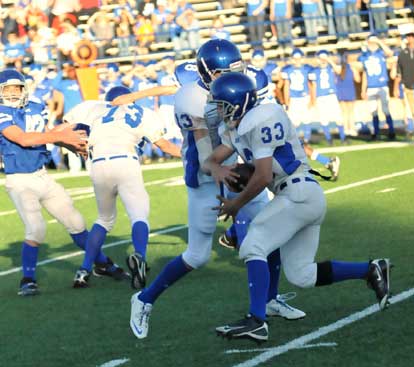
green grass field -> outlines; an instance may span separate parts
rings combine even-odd
[[[248,293],[245,268],[234,252],[214,245],[211,262],[204,268],[189,275],[166,292],[155,305],[150,322],[150,332],[147,339],[137,340],[129,329],[130,297],[133,292],[128,282],[116,282],[111,279],[92,278],[90,289],[71,289],[74,274],[82,260],[81,256],[68,256],[65,260],[53,261],[38,267],[37,275],[42,295],[26,299],[16,295],[21,272],[6,272],[20,265],[20,245],[23,238],[23,228],[17,213],[4,213],[14,209],[2,185],[0,194],[0,366],[13,367],[101,366],[110,361],[105,367],[121,365],[151,367],[170,366],[214,366],[219,367],[246,366],[333,366],[337,367],[362,366],[412,366],[414,362],[411,343],[414,338],[414,320],[410,317],[414,299],[408,296],[384,312],[374,312],[344,326],[334,323],[357,313],[372,305],[377,309],[375,296],[362,281],[352,281],[323,288],[302,290],[288,284],[282,275],[280,292],[297,292],[297,297],[289,303],[306,311],[307,317],[301,321],[269,320],[270,340],[262,345],[246,340],[225,340],[215,335],[214,327],[241,317],[248,309]],[[359,261],[380,257],[390,257],[395,267],[392,272],[391,285],[394,296],[413,287],[414,271],[412,250],[413,224],[414,172],[403,172],[414,168],[413,146],[398,148],[354,151],[340,154],[342,163],[341,178],[336,182],[321,182],[327,193],[328,211],[322,230],[317,260],[333,259]],[[174,169],[145,171],[144,176],[151,199],[151,235],[148,252],[150,282],[166,263],[186,248],[186,193],[183,185],[170,185],[183,171],[179,168]],[[78,251],[60,224],[50,222],[45,245],[40,248],[39,262]],[[121,265],[133,248],[128,240],[130,229],[123,207],[119,206],[117,223],[107,239],[106,244],[124,240],[121,244],[107,248],[105,252]],[[59,181],[72,192],[76,206],[84,215],[90,228],[96,216],[95,197],[74,189],[91,187],[90,179],[71,177]],[[325,326],[331,326],[319,335],[314,332]],[[216,235],[225,227],[219,222]],[[161,230],[168,230],[163,234],[156,234]],[[375,179],[368,183],[361,181]],[[388,176],[400,172],[404,174]]]

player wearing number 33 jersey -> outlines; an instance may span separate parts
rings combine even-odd
[[[330,261],[316,263],[314,259],[318,248],[320,228],[326,212],[326,203],[323,191],[315,179],[309,173],[304,152],[296,135],[295,129],[282,107],[276,104],[258,105],[255,87],[251,80],[241,73],[228,73],[215,80],[211,86],[212,102],[217,104],[218,109],[227,127],[221,130],[222,144],[216,148],[203,166],[206,171],[211,173],[216,179],[222,180],[227,171],[221,164],[225,159],[236,151],[255,166],[255,172],[242,192],[234,199],[221,198],[220,213],[226,215],[236,215],[237,211],[266,187],[275,194],[274,198],[258,213],[251,223],[246,236],[240,248],[240,256],[247,264],[250,298],[249,316],[237,322],[218,327],[217,332],[229,337],[248,337],[260,340],[268,340],[268,328],[265,320],[267,295],[269,284],[269,273],[266,256],[280,247],[281,261],[287,280],[298,287],[310,287],[326,285],[348,279],[367,279],[369,284],[375,290],[381,309],[386,307],[389,295],[389,259],[380,259],[369,262],[358,263]]]
[[[132,287],[137,288],[145,286],[146,266],[145,262],[149,231],[148,219],[149,211],[149,198],[145,189],[139,161],[136,150],[140,148],[147,141],[156,144],[163,150],[175,156],[180,156],[178,148],[162,138],[163,132],[162,124],[156,113],[149,109],[141,107],[133,103],[119,106],[112,106],[109,102],[121,95],[131,93],[128,88],[120,86],[111,88],[106,95],[106,101],[87,101],[80,104],[67,113],[63,121],[85,125],[90,129],[89,146],[91,164],[91,174],[99,213],[98,218],[92,228],[87,243],[87,250],[81,267],[75,276],[74,287],[86,287],[95,258],[103,244],[107,233],[112,229],[116,218],[116,198],[119,194],[130,220],[132,228],[132,241],[136,252],[127,258],[127,263],[132,273]],[[114,264],[113,266],[97,273],[104,275],[108,272],[117,279],[126,278],[126,274]]]

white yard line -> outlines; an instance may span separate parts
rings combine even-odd
[[[365,144],[361,144],[349,146],[331,147],[316,149],[315,150],[320,153],[343,153],[356,151],[367,150],[379,149],[394,148],[400,148],[409,146],[413,146],[411,143],[403,142],[383,142],[385,143]]]
[[[350,184],[330,189],[325,191],[325,194],[329,194],[334,193],[352,188],[361,186],[380,181],[400,176],[402,176],[414,173],[414,169],[408,169],[410,170],[401,171],[386,175],[377,177],[370,179],[360,181]]]
[[[271,359],[287,352],[293,349],[298,349],[312,341],[320,338],[326,335],[336,331],[348,325],[360,320],[373,314],[379,312],[379,308],[378,304],[376,304],[366,308],[363,310],[350,315],[324,327],[322,327],[310,333],[295,339],[283,345],[277,346],[266,351],[253,358],[239,364],[232,366],[235,367],[254,367],[266,362]],[[414,288],[410,289],[390,298],[390,303],[393,304],[403,301],[414,295]]]
[[[129,358],[122,358],[124,359],[120,359],[112,360],[101,365],[98,367],[116,367],[121,365],[124,364],[130,360]]]
[[[179,168],[183,166],[182,162],[170,162],[166,163],[155,164],[145,165],[141,165],[141,171],[160,170],[164,170],[168,169]],[[83,171],[74,173],[66,172],[55,172],[52,170],[48,173],[56,180],[68,178],[85,177],[89,177],[89,171]],[[0,186],[5,185],[5,177],[0,180]]]
[[[388,188],[375,192],[378,193],[385,193],[392,192],[396,190],[396,188]]]
[[[243,349],[241,350],[237,349],[228,350],[224,353],[226,354],[235,354],[246,353],[261,352],[270,351],[274,349],[275,348],[257,348],[253,349]],[[330,342],[326,343],[321,343],[309,344],[303,345],[294,349],[308,349],[322,347],[336,347],[338,344],[334,342]]]
[[[44,260],[37,263],[37,266],[41,266],[58,261],[63,260],[74,257],[84,254],[84,251],[78,251],[63,255],[49,259]],[[149,234],[149,238],[156,236],[177,231],[188,227],[185,225],[180,225],[174,227],[153,232]],[[131,239],[129,238],[127,239],[118,241],[106,244],[102,248],[108,248],[117,246],[129,243],[131,243]],[[0,272],[0,276],[3,276],[18,272],[21,270],[21,267],[16,267],[14,268]]]

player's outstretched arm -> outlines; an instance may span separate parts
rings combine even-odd
[[[26,132],[17,126],[13,125],[6,128],[2,131],[3,136],[7,138],[7,139],[24,147],[29,147],[38,145],[49,144],[47,143],[56,144],[62,143],[73,147],[74,149],[79,150],[85,149],[86,139],[86,135],[84,131],[73,131],[74,126],[71,126],[55,128],[45,132]]]
[[[163,152],[168,154],[174,157],[181,158],[181,152],[179,147],[171,142],[163,138],[159,139],[154,144],[160,148]]]
[[[145,89],[147,90],[138,91],[123,95],[116,98],[112,101],[112,105],[120,105],[132,103],[137,100],[148,97],[153,97],[165,95],[170,95],[175,94],[179,87],[173,86],[156,86],[156,87]]]

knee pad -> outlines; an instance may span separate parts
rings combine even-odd
[[[42,220],[35,223],[30,223],[30,225],[26,227],[25,235],[25,239],[28,240],[34,241],[40,244],[44,242],[46,234],[46,223]]]
[[[103,227],[108,232],[110,232],[115,224],[116,216],[110,217],[111,218],[106,218],[99,216],[97,220],[96,219],[96,223]]]
[[[316,283],[317,271],[317,267],[316,263],[313,263],[301,266],[296,266],[292,267],[286,266],[283,267],[285,275],[288,281],[292,284],[301,288],[307,288],[314,287]]]
[[[196,269],[200,268],[206,264],[207,264],[210,258],[211,250],[207,253],[201,254],[202,253],[197,253],[188,249],[183,253],[182,257],[185,263],[192,267],[194,269]]]
[[[188,246],[182,256],[184,261],[194,269],[200,268],[208,262],[210,258],[212,245],[212,235],[208,233],[202,233],[198,231],[189,230],[189,241]]]
[[[261,260],[266,261],[268,255],[265,250],[265,249],[260,246],[256,241],[252,243],[247,236],[241,245],[239,252],[239,258],[246,262],[248,261],[255,260]]]
[[[69,211],[67,218],[66,218],[64,223],[63,223],[67,230],[70,234],[74,234],[82,232],[86,229],[86,224],[84,219],[82,215],[74,208],[73,209],[70,213]]]

